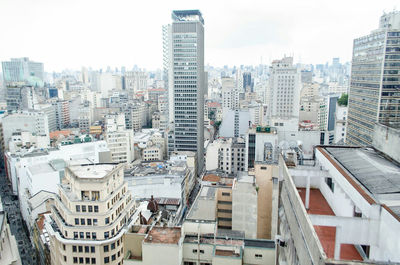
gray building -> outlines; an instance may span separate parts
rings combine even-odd
[[[351,78],[349,99],[348,122],[346,141],[349,145],[371,145],[375,122],[386,124],[393,127],[400,127],[400,81],[399,77],[400,69],[400,11],[394,11],[381,16],[379,29],[372,31],[371,34],[358,38],[354,40]]]
[[[169,80],[173,83],[174,127],[175,151],[193,151],[197,153],[198,160],[198,173],[202,171],[204,160],[204,79],[204,21],[200,10],[184,10],[182,11],[172,11],[172,17],[173,21],[171,29],[171,37],[172,43],[171,47],[172,63],[173,70],[169,71]]]
[[[29,58],[24,57],[22,58],[12,58],[11,61],[3,62],[2,61],[3,76],[4,82],[23,82],[28,80],[32,76],[36,77],[43,81],[44,77],[44,68],[43,63],[29,61]]]

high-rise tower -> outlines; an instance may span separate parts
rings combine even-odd
[[[368,35],[355,39],[353,43],[353,53],[350,89],[348,107],[348,117],[346,143],[350,145],[371,145],[375,122],[394,127],[400,127],[400,54],[400,11],[394,11],[380,17],[380,22],[379,29],[373,31]]]
[[[173,87],[173,103],[173,112],[168,115],[173,115],[174,129],[174,146],[176,151],[193,151],[197,153],[198,168],[200,173],[203,167],[204,159],[204,86],[204,21],[200,10],[184,10],[182,11],[173,11],[172,16],[173,22],[171,26],[171,61],[169,75],[169,80]]]

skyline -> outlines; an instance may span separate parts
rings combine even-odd
[[[229,6],[218,2],[204,1],[200,3],[181,1],[142,3],[138,6],[125,0],[113,1],[112,5],[102,1],[56,1],[42,0],[36,1],[18,0],[14,1],[6,0],[0,3],[0,23],[8,26],[3,29],[3,51],[0,57],[0,61],[7,61],[11,58],[28,57],[34,61],[44,62],[45,72],[60,71],[66,69],[80,69],[84,66],[96,69],[109,67],[113,68],[124,66],[130,70],[134,65],[149,70],[162,69],[162,25],[170,23],[171,10],[188,9],[198,9],[202,12],[205,22],[205,65],[221,66],[270,64],[272,60],[281,58],[285,55],[294,55],[295,62],[307,64],[323,64],[335,57],[339,57],[343,63],[351,60],[353,40],[377,28],[379,19],[384,11],[389,12],[395,8],[396,1],[389,0],[366,4],[360,1],[325,3],[313,0],[299,3],[294,1],[282,1],[273,4],[262,1],[247,2],[231,1]],[[362,14],[359,9],[361,2],[363,7]]]

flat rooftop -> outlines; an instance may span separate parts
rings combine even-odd
[[[320,226],[313,226],[315,230],[323,248],[328,258],[334,259],[336,229],[336,227]],[[333,211],[319,189],[310,189],[310,194],[309,209],[307,210],[308,214],[328,215],[335,216]],[[341,244],[340,259],[345,260],[357,260],[362,261],[362,258],[356,249],[354,245],[348,244]],[[306,188],[297,188],[299,194],[302,200],[303,204],[305,203]]]
[[[143,162],[139,164],[134,165],[132,170],[125,171],[125,177],[139,177],[160,175],[173,175],[180,176],[185,174],[187,167],[186,162],[182,161],[161,161],[155,162]]]
[[[357,148],[335,147],[323,147],[330,155],[341,167],[349,172],[353,180],[362,188],[361,193],[364,197],[365,193],[372,197],[376,201],[385,204],[396,214],[398,219],[400,216],[400,167],[398,163],[386,157],[378,151],[372,148]]]
[[[216,195],[217,187],[203,186],[202,187],[191,208],[190,209],[188,214],[186,218],[188,220],[193,220],[216,221]]]
[[[82,178],[99,179],[103,178],[108,174],[114,169],[116,168],[116,165],[110,164],[97,164],[95,165],[82,165],[70,166],[69,168],[78,178]]]
[[[149,232],[147,237],[145,238],[144,242],[149,243],[174,244],[178,244],[179,241],[181,237],[181,228],[179,227],[153,227]]]
[[[207,244],[229,246],[243,246],[244,244],[244,240],[237,239],[233,239],[221,237],[214,237],[213,235],[207,236],[200,236],[200,238],[196,235],[185,235],[184,242],[185,243],[193,243],[197,244],[198,240],[199,239],[199,243],[203,244]]]

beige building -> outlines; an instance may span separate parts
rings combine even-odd
[[[277,215],[278,199],[277,199],[279,190],[278,183],[278,168],[279,168],[277,163],[260,162],[256,162],[254,168],[253,172],[256,180],[257,192],[257,238],[262,239],[273,239],[275,236],[277,227]]]
[[[221,233],[216,229],[215,224],[205,222],[201,223],[189,221],[185,221],[181,227],[136,226],[133,227],[124,237],[124,247],[126,250],[124,264],[142,264],[151,265],[155,264],[172,265],[196,265],[255,264],[262,264],[269,265],[275,264],[275,242],[270,240],[260,240],[236,238],[231,234]]]
[[[65,169],[65,176],[59,188],[59,193],[51,210],[51,216],[46,220],[45,227],[49,235],[52,264],[122,264],[124,253],[122,237],[126,230],[126,226],[130,221],[135,209],[135,205],[124,178],[124,164],[97,164],[95,165],[87,165],[71,166]]]
[[[0,264],[9,265],[18,265],[22,264],[21,261],[18,250],[18,246],[14,235],[11,234],[10,226],[9,226],[6,213],[2,210],[1,197],[0,200]]]
[[[147,146],[144,150],[143,148],[143,161],[161,161],[163,158],[163,147],[158,144],[156,145]]]

